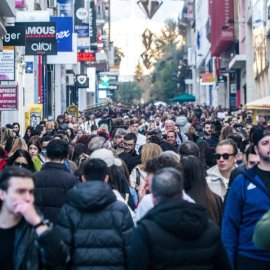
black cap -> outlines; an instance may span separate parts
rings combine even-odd
[[[270,136],[270,130],[269,128],[265,129],[262,127],[258,127],[254,128],[254,130],[252,134],[252,142],[254,146],[258,145],[259,141],[266,136]]]

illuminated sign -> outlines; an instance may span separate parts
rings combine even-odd
[[[91,52],[78,52],[77,56],[77,60],[80,62],[94,62],[96,60],[95,53]]]

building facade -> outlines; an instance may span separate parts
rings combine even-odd
[[[187,56],[190,67],[193,68],[192,87],[188,86],[187,88],[189,92],[195,94],[198,98],[198,102],[216,106],[220,105],[233,111],[238,110],[241,106],[250,101],[269,95],[270,77],[269,73],[270,23],[270,0],[210,0],[206,1],[196,0],[186,0],[181,21],[182,25],[184,21],[186,25],[187,51]]]

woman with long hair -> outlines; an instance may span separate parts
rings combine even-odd
[[[206,140],[202,140],[197,143],[197,144],[199,148],[199,158],[201,162],[203,168],[206,174],[206,170],[208,169],[206,162],[206,152],[210,147],[207,141]]]
[[[141,164],[137,165],[132,171],[130,175],[130,184],[132,188],[136,188],[137,192],[139,190],[141,185],[144,183],[146,176],[146,172],[144,171],[147,161],[155,157],[159,156],[162,152],[162,150],[160,146],[154,143],[148,143],[143,146],[141,153]]]
[[[3,134],[1,143],[4,148],[8,153],[11,148],[13,143],[14,138],[16,137],[16,133],[12,130],[14,129],[7,128],[4,130],[4,134]]]
[[[73,149],[72,156],[71,160],[76,163],[77,167],[80,159],[81,154],[87,154],[88,152],[88,148],[85,144],[79,143],[75,145]]]
[[[122,166],[123,161],[117,158],[115,158],[119,160],[119,166],[115,165],[110,166],[109,169],[109,178],[108,183],[112,188],[112,189],[115,194],[117,199],[124,202],[128,205],[131,215],[134,220],[136,214],[132,211],[136,208],[135,203],[132,195],[130,191],[128,183],[128,179],[126,179],[124,168]]]
[[[219,138],[219,141],[221,141],[225,139],[231,134],[233,133],[233,128],[230,126],[226,126],[222,128]]]
[[[30,154],[25,150],[21,149],[19,149],[10,157],[8,161],[8,165],[13,166],[17,166],[25,168],[31,171],[32,172],[34,172],[34,165],[31,158]]]
[[[18,137],[16,138],[15,139],[13,145],[9,153],[9,156],[11,156],[18,150],[26,150],[27,152],[28,148],[27,145],[23,138],[19,137]]]
[[[25,139],[26,144],[28,144],[31,138],[34,134],[34,128],[30,126],[29,125],[26,129],[25,133],[23,137],[24,141]]]
[[[68,139],[68,140],[70,144],[75,137],[74,132],[74,130],[72,128],[68,127],[66,130],[66,135]]]
[[[203,205],[207,210],[209,215],[209,218],[213,220],[216,224],[221,225],[222,212],[223,208],[222,201],[221,197],[216,194],[209,189],[200,160],[194,156],[190,155],[188,156],[181,156],[181,163],[183,167],[184,175],[184,189],[187,194],[193,199],[194,199],[196,203]]]

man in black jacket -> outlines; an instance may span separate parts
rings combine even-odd
[[[79,184],[68,192],[68,203],[62,208],[57,222],[62,238],[70,248],[72,260],[71,261],[71,269],[93,269],[106,270],[111,269],[118,270],[122,270],[126,269],[127,263],[127,250],[130,244],[131,237],[133,230],[133,222],[129,211],[127,205],[123,202],[117,200],[108,182],[108,168],[106,163],[100,159],[95,158],[85,161],[83,167],[83,180],[87,181]]]
[[[77,182],[76,177],[72,175],[64,163],[68,155],[69,148],[68,144],[64,141],[58,140],[51,140],[47,147],[47,157],[49,161],[44,164],[40,171],[35,174],[35,193],[36,201],[35,203],[39,208],[46,218],[50,219],[53,222],[55,222],[61,208],[67,201],[67,191],[71,189]]]
[[[183,185],[183,177],[181,173],[175,169],[171,168],[165,168],[158,171],[154,176],[152,182],[152,187],[153,201],[155,205],[138,224],[138,226],[133,235],[131,246],[129,253],[128,270],[144,270],[153,269],[157,270],[172,269],[206,269],[227,270],[231,269],[226,252],[222,244],[218,227],[208,219],[206,209],[199,205],[190,203],[182,199]]]
[[[34,185],[33,176],[31,172],[23,168],[15,167],[7,167],[0,173],[0,266],[1,270],[9,270],[13,269],[18,270],[33,270],[44,269],[44,267],[53,267],[64,266],[68,259],[68,250],[48,220],[44,220],[42,216],[38,214],[33,205],[34,199],[33,193]]]

